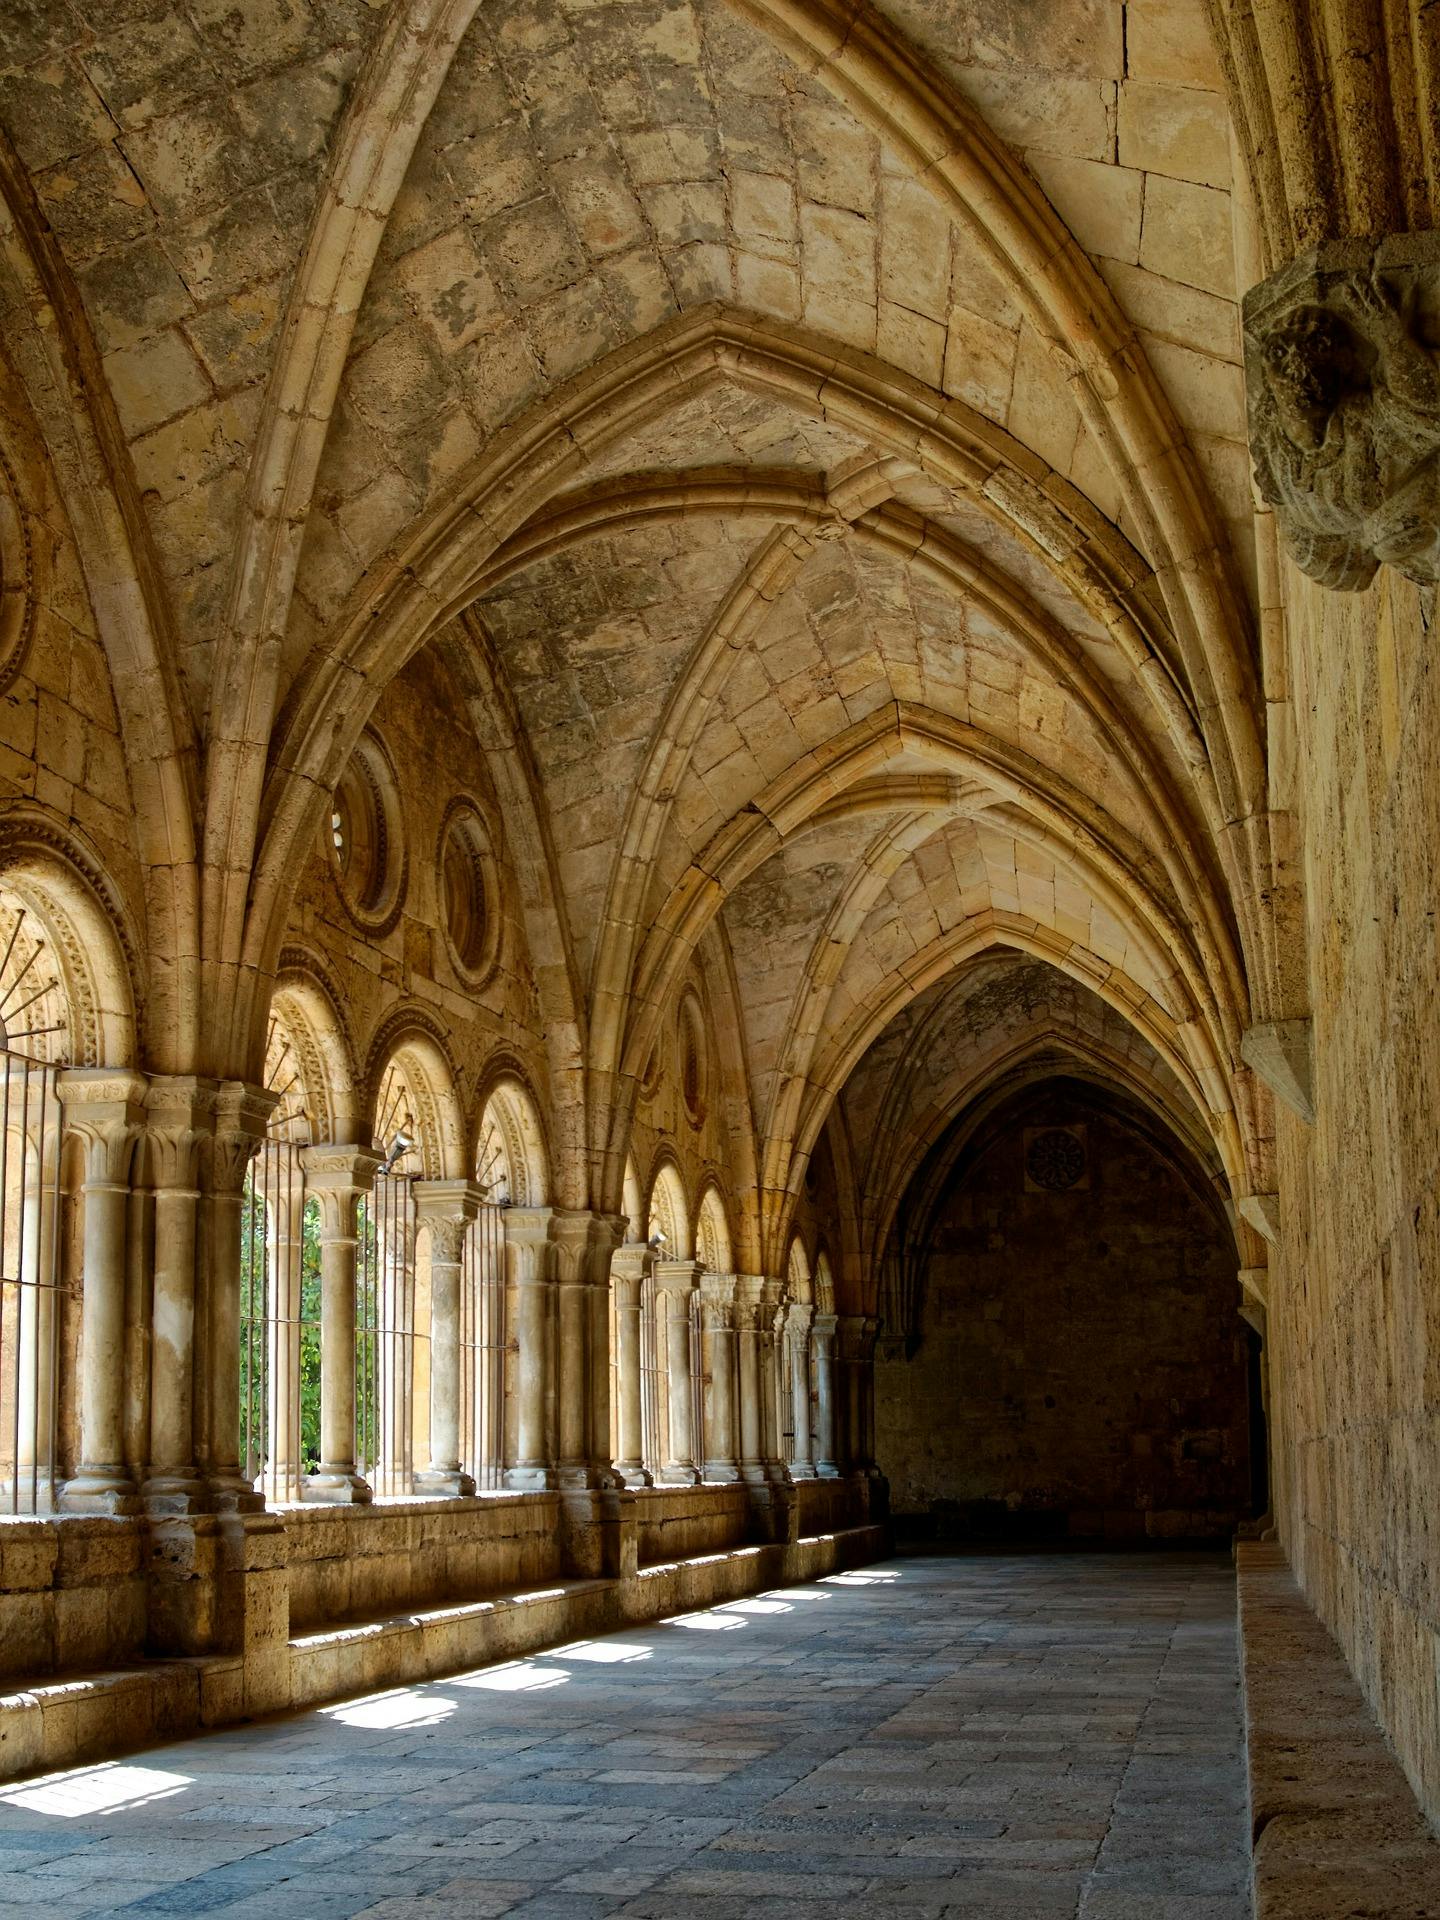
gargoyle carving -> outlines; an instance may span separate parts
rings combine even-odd
[[[1249,433],[1257,487],[1273,508],[1290,551],[1303,571],[1329,588],[1353,591],[1368,587],[1380,564],[1389,564],[1411,581],[1428,586],[1440,581],[1440,233],[1322,244],[1248,291],[1243,304]]]

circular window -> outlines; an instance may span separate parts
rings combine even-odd
[[[1026,1160],[1027,1171],[1033,1183],[1046,1191],[1061,1192],[1073,1188],[1084,1175],[1086,1162],[1083,1146],[1074,1134],[1062,1128],[1050,1128],[1037,1133],[1029,1144]]]
[[[353,919],[369,932],[382,932],[395,923],[404,891],[406,860],[401,829],[398,789],[389,759],[376,734],[365,732],[332,797],[328,828],[329,849],[344,902]]]
[[[493,972],[498,959],[501,926],[497,871],[487,830],[475,806],[463,801],[452,808],[440,837],[439,868],[441,915],[453,964],[470,985],[481,985]]]

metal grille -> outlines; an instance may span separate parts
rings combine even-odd
[[[641,1286],[641,1312],[640,1327],[642,1448],[644,1465],[654,1476],[662,1466],[665,1446],[664,1427],[666,1404],[664,1362],[666,1335],[661,1319],[663,1302],[652,1267],[647,1267]]]
[[[411,1492],[415,1453],[415,1387],[417,1366],[428,1363],[428,1335],[416,1331],[416,1224],[410,1177],[395,1173],[379,1173],[361,1206],[357,1266],[357,1448],[361,1472],[379,1497],[394,1497]]]
[[[299,1499],[303,1477],[318,1465],[320,1404],[320,1273],[318,1205],[306,1197],[298,1142],[268,1136],[248,1175],[242,1203],[241,1323],[241,1454],[247,1476],[272,1502]]]
[[[56,1067],[4,1049],[0,1054],[4,1104],[4,1129],[0,1144],[0,1507],[14,1515],[52,1512],[59,1478],[58,1441],[59,1268],[60,1214],[59,1176],[61,1112]]]
[[[485,1203],[467,1231],[462,1250],[461,1291],[462,1424],[461,1461],[481,1491],[500,1488],[505,1461],[504,1416],[505,1411],[506,1289],[503,1207]]]

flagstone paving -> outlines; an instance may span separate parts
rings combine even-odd
[[[502,1914],[573,1920],[618,1913],[650,1920],[803,1920],[822,1915],[966,1916],[996,1920],[1243,1920],[1250,1912],[1232,1569],[1223,1555],[914,1557],[480,1671],[299,1716],[181,1742],[117,1763],[0,1790],[0,1914],[218,1914],[233,1920],[458,1920]]]

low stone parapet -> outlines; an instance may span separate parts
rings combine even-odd
[[[1305,1601],[1277,1544],[1241,1542],[1237,1550],[1241,1644],[1257,1918],[1268,1920],[1440,1920],[1440,1847],[1333,1638]]]
[[[637,1490],[633,1495],[639,1565],[643,1567],[680,1558],[729,1550],[747,1541],[752,1503],[746,1488],[740,1485],[702,1486],[690,1487],[659,1487]]]

